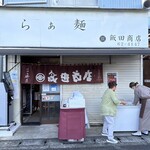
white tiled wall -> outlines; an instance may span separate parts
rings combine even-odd
[[[67,99],[71,95],[73,91],[77,90],[81,92],[84,96],[86,100],[86,106],[89,119],[90,123],[97,123],[101,122],[100,109],[100,104],[101,98],[104,92],[107,88],[107,82],[106,73],[109,72],[117,72],[118,74],[118,84],[116,92],[119,99],[123,99],[128,101],[132,101],[133,99],[133,92],[128,86],[130,82],[135,81],[139,82],[140,84],[141,78],[141,74],[140,65],[141,61],[140,60],[140,56],[111,56],[111,64],[109,61],[109,56],[95,56],[90,57],[86,56],[82,57],[81,56],[79,57],[63,57],[63,61],[62,59],[63,64],[88,63],[103,63],[103,75],[104,83],[100,84],[92,84],[72,85],[63,85],[62,90],[62,97],[63,99]]]

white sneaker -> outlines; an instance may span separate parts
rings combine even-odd
[[[141,131],[137,131],[137,132],[131,134],[134,136],[141,136],[142,135]]]
[[[106,133],[101,133],[102,136],[108,136],[108,134]]]
[[[108,143],[117,144],[118,142],[118,141],[114,139],[108,139],[106,140]]]
[[[147,135],[150,133],[147,131],[142,131],[142,134]]]

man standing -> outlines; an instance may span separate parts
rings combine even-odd
[[[103,124],[102,134],[103,136],[107,136],[108,137],[107,142],[112,143],[118,143],[118,141],[114,139],[113,133],[114,131],[113,132],[115,118],[117,111],[117,105],[121,104],[125,105],[127,103],[123,101],[121,101],[117,98],[115,93],[116,87],[117,86],[116,82],[112,81],[114,82],[109,82],[108,85],[109,88],[105,91],[103,97],[102,96],[101,107],[101,113],[103,116],[104,121]]]

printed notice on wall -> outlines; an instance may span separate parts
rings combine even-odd
[[[107,73],[107,83],[114,81],[117,83],[117,73]]]
[[[50,89],[49,84],[43,84],[42,87],[42,92],[49,92]]]
[[[51,90],[52,92],[56,92],[57,90],[57,85],[56,84],[52,84],[51,86]]]
[[[18,86],[19,82],[18,84],[19,79],[18,81],[19,76],[18,78],[18,74],[17,70],[14,70],[10,72],[11,79],[13,84],[14,90],[14,99],[19,99],[19,95],[18,93],[19,87]]]

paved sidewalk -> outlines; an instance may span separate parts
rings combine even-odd
[[[116,147],[134,145],[140,145],[138,146],[145,145],[149,145],[150,147],[150,136],[135,137],[131,136],[119,136],[115,137],[119,140],[119,143],[117,144],[111,144],[106,142],[106,137],[98,136],[100,137],[86,137],[84,142],[81,143],[75,142],[60,141],[57,139],[56,138],[52,139],[31,139],[5,140],[0,141],[0,150],[33,150],[37,149],[40,150],[40,149],[44,150],[48,150],[55,149],[55,150],[66,149],[70,150],[77,149],[91,149],[109,147]]]
[[[93,148],[91,149],[101,148],[108,147],[106,148],[112,147],[119,148],[119,146],[134,145],[150,145],[150,135],[146,136],[147,135],[142,135],[141,137],[131,136],[131,132],[117,132],[114,134],[116,139],[120,142],[117,144],[111,144],[106,142],[106,137],[104,137],[100,135],[101,129],[101,127],[91,127],[90,129],[86,129],[86,137],[84,141],[85,142],[77,142],[59,141],[58,138],[58,127],[55,125],[43,125],[39,126],[21,126],[14,135],[15,136],[9,137],[0,137],[0,150],[32,150],[36,149],[41,150],[39,149],[46,150],[51,149],[55,150],[64,149],[72,149],[72,150],[76,148],[81,149],[88,149]]]
[[[31,126],[33,125],[27,126],[20,126],[14,134],[13,136],[1,137],[0,136],[0,140],[10,140],[27,139],[49,139],[58,138],[58,125],[56,124],[52,124],[50,125],[43,125]],[[99,127],[91,127],[87,129],[86,130],[86,137],[97,136],[101,136],[101,133],[100,135],[102,128],[102,126],[97,126]],[[116,132],[115,135],[118,136],[118,135],[125,136],[130,136],[131,134],[131,132]]]

